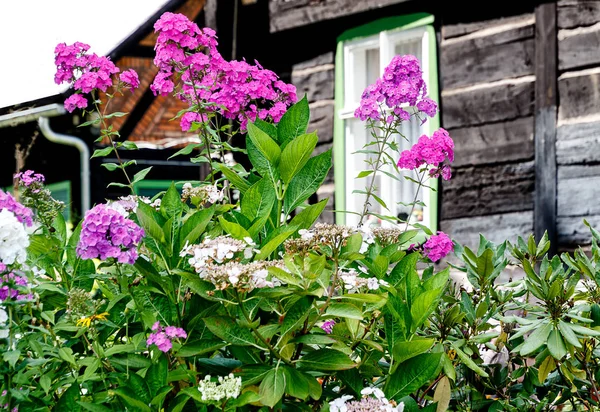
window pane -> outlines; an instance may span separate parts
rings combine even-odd
[[[394,47],[394,55],[404,55],[409,54],[413,55],[419,59],[419,61],[422,61],[422,52],[421,37],[417,38],[405,39],[396,40]]]
[[[352,80],[351,83],[351,93],[347,96],[346,107],[356,106],[360,103],[361,96],[365,88],[376,81],[380,74],[380,52],[378,48],[357,48],[351,51],[349,66],[346,71]]]

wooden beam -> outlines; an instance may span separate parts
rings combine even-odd
[[[534,230],[537,241],[547,231],[551,244],[550,255],[555,254],[558,248],[557,223],[557,182],[556,149],[557,97],[558,90],[557,73],[557,11],[555,2],[549,2],[537,6],[535,12],[536,27],[535,40],[535,129],[534,133],[535,147],[535,173]]]

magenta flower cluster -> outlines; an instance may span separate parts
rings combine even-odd
[[[335,320],[331,319],[326,321],[319,327],[328,334],[331,334],[333,331],[333,327],[334,327],[336,323]]]
[[[4,301],[9,299],[14,300],[29,300],[33,299],[33,295],[30,293],[24,292],[24,289],[29,287],[28,279],[25,276],[16,274],[12,272],[10,272],[0,276],[0,301]],[[5,272],[7,268],[6,265],[0,262],[0,273]]]
[[[88,103],[83,95],[98,90],[105,92],[113,83],[112,75],[120,71],[108,57],[87,53],[91,46],[80,42],[70,45],[63,43],[58,44],[55,49],[55,64],[57,68],[55,79],[55,84],[69,83],[77,92],[65,100],[65,109],[71,113],[76,108],[86,108]],[[131,70],[123,72],[120,79],[126,87],[133,89],[139,86],[138,74]]]
[[[14,177],[19,181],[19,185],[27,187],[34,185],[43,184],[45,180],[45,178],[43,174],[36,173],[32,170],[26,170],[28,171],[17,173]]]
[[[226,61],[217,50],[218,45],[214,30],[207,28],[201,29],[182,14],[166,13],[154,24],[155,31],[159,33],[155,47],[156,55],[154,62],[160,69],[151,86],[151,90],[156,94],[169,94],[175,90],[177,76],[181,81],[181,86],[177,92],[178,97],[192,106],[197,106],[202,103],[209,104],[209,110],[218,112],[228,119],[236,119],[240,121],[242,130],[245,130],[248,120],[254,121],[257,117],[263,120],[269,118],[276,122],[280,120],[288,106],[294,103],[297,99],[295,86],[281,81],[272,71],[262,68],[257,62],[254,66],[244,61]],[[187,131],[191,126],[191,122],[201,120],[197,116],[187,115],[181,119],[182,130]]]
[[[439,231],[437,235],[433,235],[427,240],[423,246],[423,254],[431,260],[431,261],[436,262],[440,260],[453,251],[453,243],[449,236],[443,232]]]
[[[168,326],[164,328],[160,325],[160,322],[156,322],[152,327],[154,333],[150,334],[147,340],[147,345],[149,346],[153,344],[157,346],[160,351],[167,353],[172,347],[172,340],[178,338],[187,338],[187,334],[184,329],[173,326]]]
[[[446,159],[451,163],[454,159],[454,142],[446,130],[440,127],[431,137],[425,135],[421,136],[416,144],[409,150],[403,151],[397,164],[399,168],[413,170],[417,169],[424,165],[432,166],[434,168],[429,171],[431,177],[436,177],[441,176],[448,181],[451,177],[450,167],[442,164]]]
[[[383,77],[378,79],[375,83],[367,87],[361,97],[361,102],[354,115],[363,121],[368,120],[392,123],[399,121],[405,121],[410,119],[410,114],[404,109],[405,105],[416,106],[418,110],[431,117],[437,113],[437,104],[427,97],[427,91],[418,59],[412,55],[398,56],[394,57],[384,71]]]
[[[134,264],[138,256],[137,247],[139,243],[144,235],[144,230],[135,223],[117,211],[104,204],[100,204],[86,212],[83,222],[79,242],[76,249],[77,255],[84,259],[89,259],[98,258],[101,260],[105,260],[109,258],[115,258],[121,263]]]
[[[32,226],[33,222],[33,214],[32,210],[24,206],[20,203],[15,200],[15,199],[10,193],[6,193],[0,190],[0,210],[6,209],[14,214],[18,221],[28,226]]]

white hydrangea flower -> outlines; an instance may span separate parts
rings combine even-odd
[[[200,381],[198,389],[202,395],[202,400],[207,401],[219,401],[223,399],[236,398],[240,395],[242,383],[241,377],[234,377],[234,374],[230,374],[226,377],[218,376],[218,382],[211,381],[211,375],[206,375],[204,379]]]
[[[2,209],[0,212],[0,261],[6,264],[12,264],[16,262],[20,263],[24,263],[27,255],[26,249],[29,245],[29,239],[27,233],[23,224],[19,222],[14,214],[6,209]]]
[[[310,231],[306,229],[302,229],[298,231],[298,232],[302,239],[306,241],[310,240],[315,236],[314,232]]]
[[[329,401],[330,408],[330,412],[347,412],[348,408],[346,404],[347,400],[353,399],[353,396],[349,395],[343,395],[343,396],[334,400],[330,402]]]
[[[379,287],[379,283],[378,279],[373,277],[374,278],[371,278],[367,279],[367,286],[369,290],[377,290]]]

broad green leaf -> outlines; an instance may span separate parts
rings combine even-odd
[[[164,233],[160,225],[156,221],[154,217],[154,209],[150,206],[142,202],[139,202],[136,212],[137,217],[140,224],[144,230],[146,235],[148,235],[158,242],[161,243],[165,241]]]
[[[328,199],[324,199],[313,205],[308,206],[298,213],[292,219],[289,223],[290,226],[296,226],[300,229],[309,229],[318,218],[321,214],[327,205]]]
[[[579,340],[571,328],[569,324],[561,320],[559,320],[559,322],[558,327],[563,338],[569,343],[577,348],[581,348],[582,346]]]
[[[100,404],[91,403],[87,402],[77,401],[80,407],[87,411],[94,412],[110,412],[113,410],[109,408]]]
[[[314,194],[324,181],[331,167],[332,163],[331,150],[325,152],[309,159],[306,164],[290,182],[284,197],[284,210],[287,215]]]
[[[543,383],[551,372],[556,369],[556,363],[552,355],[548,355],[545,359],[540,366],[538,372],[538,379],[540,383]]]
[[[73,352],[71,348],[63,346],[63,347],[59,348],[58,353],[60,358],[64,360],[74,367],[77,367],[77,364],[73,355]]]
[[[219,221],[222,228],[235,239],[242,240],[247,237],[251,238],[249,232],[240,225],[236,223],[227,221],[223,216],[219,216]]]
[[[211,219],[214,213],[214,207],[210,207],[198,211],[189,217],[183,225],[180,232],[180,236],[183,240],[181,244],[183,245],[190,244],[190,245],[195,243],[203,233]]]
[[[259,386],[259,394],[261,399],[261,403],[266,406],[273,407],[277,404],[284,394],[286,385],[286,377],[283,368],[276,368],[269,371]]]
[[[231,318],[223,316],[216,316],[210,317],[204,319],[205,324],[212,333],[227,342],[232,344],[244,346],[256,344],[254,338],[250,330],[241,327]]]
[[[278,137],[277,127],[273,124],[267,122],[258,118],[254,121],[254,125],[260,129],[268,135],[274,140],[278,142],[279,142]]]
[[[216,162],[215,166],[231,183],[233,187],[238,189],[243,195],[251,185],[249,182],[233,170],[225,165]]]
[[[357,366],[345,353],[332,349],[321,349],[308,353],[299,359],[298,364],[300,369],[318,371],[333,371],[351,369]]]
[[[337,341],[331,337],[327,335],[317,334],[308,334],[306,335],[302,335],[294,338],[288,342],[293,343],[302,343],[306,344],[325,345],[336,343]]]
[[[263,244],[260,249],[260,253],[256,255],[255,260],[264,260],[284,242],[284,241],[299,229],[295,226],[282,226],[273,231]]]
[[[388,399],[398,400],[405,396],[415,392],[433,378],[440,365],[441,357],[444,353],[429,353],[419,355],[408,360],[399,366],[397,370],[388,377],[388,381],[383,391],[387,395]]]
[[[131,410],[141,412],[152,412],[151,408],[146,404],[140,400],[133,397],[135,395],[132,390],[126,387],[121,387],[113,389],[114,393],[121,398],[121,399]],[[65,410],[69,410],[69,409],[63,409]],[[59,410],[64,410],[62,409],[58,409]]]
[[[110,154],[114,149],[115,148],[111,145],[102,149],[96,149],[92,155],[91,158],[100,157],[104,157]]]
[[[452,346],[458,356],[463,364],[473,371],[479,375],[483,377],[489,377],[489,375],[480,367],[463,351],[459,347],[453,343]]]
[[[348,303],[331,303],[327,308],[326,315],[334,317],[338,317],[354,319],[361,320],[363,319],[363,314],[361,310],[356,306],[352,304]]]
[[[59,411],[79,412],[81,410],[81,406],[79,405],[80,397],[79,386],[75,381],[61,396],[55,406],[54,410]]]
[[[241,199],[241,212],[251,221],[258,218],[262,218],[269,215],[276,201],[276,197],[275,190],[271,182],[268,178],[262,178],[248,189]]]
[[[536,329],[526,338],[524,343],[520,350],[520,354],[523,356],[529,355],[544,345],[545,345],[552,329],[552,325],[549,323],[545,323]]]
[[[248,123],[247,128],[248,136],[259,152],[274,166],[278,166],[281,155],[281,150],[275,141],[266,133],[252,123]]]
[[[449,380],[447,376],[444,376],[438,383],[434,392],[433,401],[438,403],[437,404],[436,412],[443,412],[447,411],[450,403],[451,397],[451,385]]]
[[[553,328],[548,337],[547,346],[550,353],[555,359],[560,361],[567,353],[566,347],[562,337],[558,329]]]
[[[297,301],[290,307],[285,315],[281,328],[281,335],[282,337],[290,332],[300,328],[307,317],[308,317],[312,303],[312,299],[306,296],[304,296]]]
[[[314,377],[310,376],[307,377],[305,374],[293,368],[285,366],[283,370],[285,374],[286,382],[286,388],[285,392],[291,396],[300,399],[304,400],[309,397],[309,379],[314,379]]]
[[[432,347],[435,342],[435,339],[429,338],[427,339],[419,339],[410,341],[400,342],[396,343],[392,351],[395,363],[400,364],[409,359],[426,352]]]
[[[306,95],[299,101],[290,107],[282,117],[278,125],[277,129],[280,143],[284,146],[288,142],[305,133],[308,126],[310,116],[310,112],[307,98]]]
[[[246,141],[246,146],[248,154],[249,159],[251,163],[254,168],[261,176],[269,178],[275,187],[280,178],[278,166],[271,163],[260,151],[252,141],[247,134]]]
[[[142,401],[145,404],[150,404],[151,400],[150,392],[147,384],[144,378],[139,375],[135,373],[131,373],[128,382],[128,388],[130,388],[135,396],[135,399]],[[166,375],[165,380],[166,382]]]
[[[290,182],[293,177],[302,169],[309,159],[315,148],[318,141],[319,140],[315,132],[301,135],[294,139],[286,146],[281,155],[281,160],[279,166],[280,174],[281,178],[286,184]]]
[[[9,350],[3,353],[3,360],[9,364],[13,369],[21,354],[21,351],[17,349],[13,350]],[[74,359],[73,357],[73,361],[74,363]],[[67,359],[62,358],[65,360]],[[60,351],[59,354],[60,356]],[[72,354],[71,357],[72,359]]]
[[[414,298],[411,308],[412,324],[411,330],[414,331],[422,325],[429,316],[437,307],[442,293],[443,293],[444,288],[425,291]]]
[[[156,363],[153,363],[148,370],[146,374],[145,378],[149,391],[151,399],[155,397],[161,388],[167,385],[168,371],[168,361],[165,354],[161,354]]]
[[[174,183],[172,181],[171,185],[161,200],[160,209],[161,214],[167,219],[175,216],[181,213],[183,206],[179,193],[176,188]]]
[[[203,339],[201,340],[187,343],[175,352],[175,356],[182,358],[186,358],[214,352],[219,349],[225,345],[222,341],[210,339],[211,340]]]

